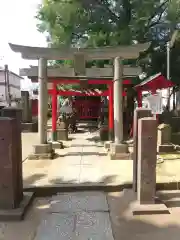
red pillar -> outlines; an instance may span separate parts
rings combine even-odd
[[[109,124],[109,139],[110,141],[114,139],[114,113],[113,109],[114,111],[113,104],[113,83],[112,83],[110,84],[109,85],[109,122],[108,120]]]
[[[56,86],[57,88],[57,83],[53,82],[52,100],[52,141],[56,141],[57,139],[56,123],[57,121],[57,90]]]
[[[142,91],[140,90],[138,90],[137,95],[137,99],[138,107],[142,107]]]

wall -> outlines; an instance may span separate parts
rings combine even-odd
[[[21,92],[20,85],[21,77],[20,77],[17,75],[11,72],[9,72],[9,78],[10,90],[10,94],[11,94],[13,99],[16,98],[21,98]],[[1,102],[6,100],[5,85],[5,77],[4,70],[1,70],[0,73],[0,100]]]

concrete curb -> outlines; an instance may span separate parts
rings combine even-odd
[[[96,191],[113,192],[122,191],[125,189],[131,189],[132,187],[132,183],[124,183],[126,184],[112,185],[114,184],[109,185],[101,184],[66,184],[46,186],[38,186],[26,187],[25,186],[24,191],[29,192],[34,192],[36,198],[37,197],[42,197],[51,196],[56,194],[59,192],[67,192],[86,191]],[[180,190],[180,181],[176,182],[160,183],[155,184],[157,185],[156,186],[157,191],[162,190]]]

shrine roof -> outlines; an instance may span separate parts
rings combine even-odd
[[[166,78],[160,73],[156,74],[152,76],[151,76],[145,80],[143,81],[139,84],[135,86],[135,89],[140,90],[146,91],[151,90],[159,90],[168,88],[174,86],[174,83]]]

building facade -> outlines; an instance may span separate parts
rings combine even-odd
[[[10,71],[7,72],[3,69],[1,69],[0,72],[0,103],[6,103],[9,95],[10,95],[12,102],[17,100],[20,99],[21,99],[21,81],[23,78],[16,74]],[[8,73],[8,78],[7,76]],[[8,86],[9,84],[9,88]]]

